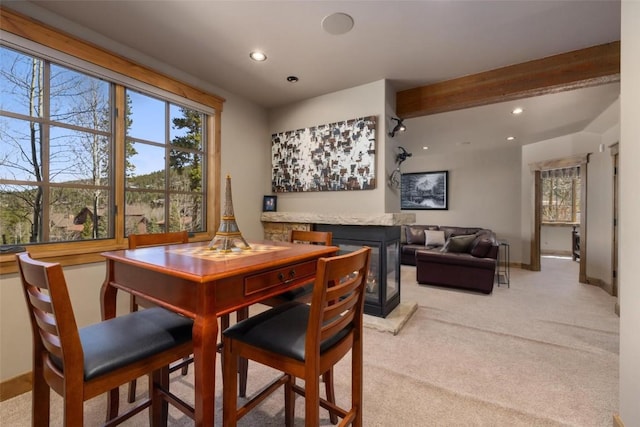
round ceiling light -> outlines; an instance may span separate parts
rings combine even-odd
[[[249,56],[253,60],[259,62],[265,61],[267,58],[266,54],[260,51],[252,51]]]
[[[512,141],[516,139],[516,137],[514,136],[509,136],[505,139],[508,141]]]
[[[339,35],[344,34],[348,32],[353,28],[354,22],[353,18],[349,15],[344,13],[334,13],[323,18],[321,25],[324,30],[328,33],[334,35]]]
[[[524,110],[520,107],[517,107],[512,110],[512,114],[517,115],[522,114]]]

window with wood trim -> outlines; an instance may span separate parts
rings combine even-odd
[[[580,167],[575,167],[541,171],[542,189],[542,223],[580,223],[580,187],[581,183],[580,172]]]
[[[15,50],[0,46],[0,93],[3,100],[0,106],[0,212],[0,234],[3,244],[18,244],[108,238],[113,236],[113,181],[112,176],[113,126],[112,85],[97,78]]]
[[[3,142],[0,148],[0,234],[3,244],[26,244],[114,238],[115,200],[114,173],[124,173],[125,191],[124,216],[125,234],[185,230],[196,232],[205,231],[203,171],[206,167],[206,147],[201,143],[206,127],[206,115],[202,112],[126,88],[124,92],[113,90],[119,85],[1,45],[0,52],[3,59],[0,68],[0,88],[3,101],[0,107],[0,137]],[[116,138],[115,127],[125,128],[125,141]],[[119,93],[124,93],[124,112],[117,109]],[[113,156],[117,151],[123,151],[125,156]]]
[[[50,258],[67,265],[100,261],[102,251],[126,247],[126,235],[132,232],[186,229],[192,232],[194,241],[208,240],[213,236],[220,217],[219,197],[206,197],[220,193],[219,161],[220,127],[223,98],[213,95],[25,16],[0,6],[0,49],[3,71],[0,104],[0,130],[2,137],[0,151],[0,183],[3,192],[0,198],[0,235],[5,235],[0,243],[25,245],[40,258]],[[165,130],[162,138],[145,136],[142,122],[148,120],[144,103],[135,105],[134,96],[149,98],[161,104],[164,112],[152,125]],[[15,257],[10,254],[0,254],[0,274],[15,271]],[[22,86],[16,79],[17,68],[10,67],[17,61],[30,65],[21,70],[32,74],[33,81],[23,80]],[[156,169],[148,169],[145,158],[150,150],[163,155],[153,154]],[[18,93],[22,93],[26,102],[16,103]],[[13,213],[5,215],[6,207],[12,207]],[[142,220],[127,220],[129,214]]]
[[[127,89],[126,97],[125,188],[125,233],[149,233],[187,230],[193,232],[203,231],[203,220],[206,216],[204,207],[205,188],[203,181],[206,168],[206,152],[203,143],[206,119],[204,113]]]

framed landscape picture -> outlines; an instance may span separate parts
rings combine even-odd
[[[404,173],[401,177],[401,210],[448,210],[448,171],[436,171],[432,172]]]

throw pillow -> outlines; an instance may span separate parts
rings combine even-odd
[[[425,230],[425,246],[442,246],[445,244],[444,231],[434,230]]]
[[[472,244],[476,237],[475,235],[462,235],[450,237],[447,241],[441,251],[446,252],[461,253],[468,252],[471,244]]]
[[[424,228],[418,227],[407,226],[406,231],[406,236],[407,244],[420,245],[425,245],[425,239]]]

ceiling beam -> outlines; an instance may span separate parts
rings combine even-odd
[[[411,118],[536,96],[616,82],[620,80],[620,41],[605,44],[543,58],[433,84],[401,91],[396,94],[396,114],[402,118]]]

